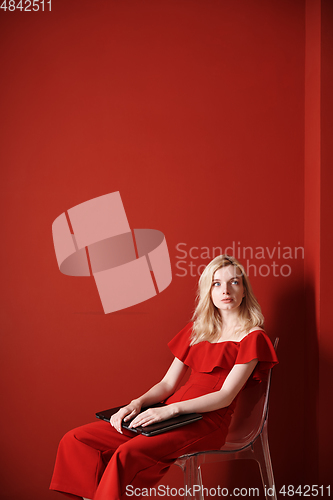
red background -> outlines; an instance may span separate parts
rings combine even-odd
[[[1,298],[2,324],[1,499],[32,500],[56,499],[58,494],[48,491],[58,441],[67,430],[90,421],[97,410],[127,402],[157,381],[164,373],[172,359],[165,345],[191,318],[196,290],[197,267],[208,260],[183,258],[175,245],[185,242],[187,251],[192,247],[267,247],[276,253],[273,259],[250,259],[250,264],[271,266],[269,276],[249,275],[264,313],[268,333],[280,336],[279,365],[274,371],[269,433],[276,485],[329,484],[331,455],[330,418],[330,370],[333,354],[331,329],[332,183],[332,2],[325,0],[157,0],[127,0],[119,1],[53,0],[52,12],[0,12],[1,48],[1,117],[2,287]],[[165,234],[173,268],[173,284],[153,299],[123,311],[104,315],[93,279],[66,277],[59,272],[54,253],[51,230],[52,221],[64,211],[84,201],[119,190],[132,228],[157,228]],[[262,487],[257,465],[248,461],[203,469],[205,486]],[[278,247],[305,247],[305,259],[276,259]],[[181,471],[173,467],[161,483],[181,488]],[[292,267],[290,276],[273,276],[271,262]],[[176,266],[180,259],[196,267],[185,277]]]

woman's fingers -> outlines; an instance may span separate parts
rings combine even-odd
[[[119,420],[120,419],[114,416],[116,415],[113,415],[110,420],[111,425],[120,433],[122,433],[121,426],[121,419]]]
[[[118,412],[111,416],[110,422],[111,424],[118,432],[123,433],[122,430],[122,420],[127,421],[134,417],[139,413],[140,409],[138,405],[137,404],[134,408],[132,404],[124,407],[119,410],[118,411]]]
[[[132,412],[125,416],[124,421],[127,421],[136,416],[134,415],[137,415],[138,411],[139,410],[136,409],[132,410]]]
[[[129,426],[129,428],[140,426],[144,426],[158,421],[162,419],[158,416],[158,414],[153,410],[146,410],[146,411],[142,413],[135,418],[133,420]]]
[[[121,408],[118,412],[111,416],[110,422],[113,427],[120,433],[122,433],[121,424],[124,417],[128,411],[125,407],[123,408]]]
[[[145,411],[140,414],[135,418],[134,418],[129,427],[130,429],[131,427],[146,426],[158,422],[168,419],[175,415],[174,405],[167,405],[162,407],[149,409]]]
[[[137,417],[133,419],[129,426],[129,428],[135,427],[142,424],[140,424],[142,417],[143,413],[137,416]]]

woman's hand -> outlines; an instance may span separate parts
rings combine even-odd
[[[178,413],[176,405],[172,404],[161,407],[147,409],[147,410],[141,413],[133,420],[129,426],[129,428],[134,428],[140,426],[144,427],[148,425],[168,419],[177,415]]]
[[[142,404],[139,400],[134,400],[124,407],[121,408],[118,412],[111,416],[110,423],[119,433],[123,433],[122,430],[122,420],[127,421],[134,417],[140,412]]]

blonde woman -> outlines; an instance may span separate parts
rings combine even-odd
[[[138,498],[159,482],[172,463],[182,454],[220,448],[224,444],[232,414],[237,402],[237,395],[248,381],[259,382],[266,377],[270,368],[278,362],[271,341],[263,329],[263,317],[247,276],[241,264],[232,257],[223,254],[210,262],[200,277],[197,304],[192,321],[171,340],[168,345],[175,357],[164,378],[139,398],[133,400],[111,417],[110,424],[100,421],[80,427],[66,434],[60,444],[50,489],[60,491],[70,497],[100,500],[120,500],[134,494]],[[185,413],[203,413],[201,420],[157,436],[147,437],[122,428],[122,421],[133,419],[129,427],[146,426]],[[163,407],[151,408],[140,413],[141,407],[148,407],[162,400],[167,404]],[[191,371],[189,379],[180,389],[176,389],[187,370]]]

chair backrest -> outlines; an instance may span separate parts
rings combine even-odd
[[[271,376],[271,370],[270,370],[266,381],[252,385],[246,386],[239,394],[235,410],[231,420],[225,445],[221,448],[227,450],[229,449],[245,447],[255,440],[262,430],[266,420],[268,412],[268,404]],[[274,342],[274,348],[277,349],[279,339],[277,337]]]

